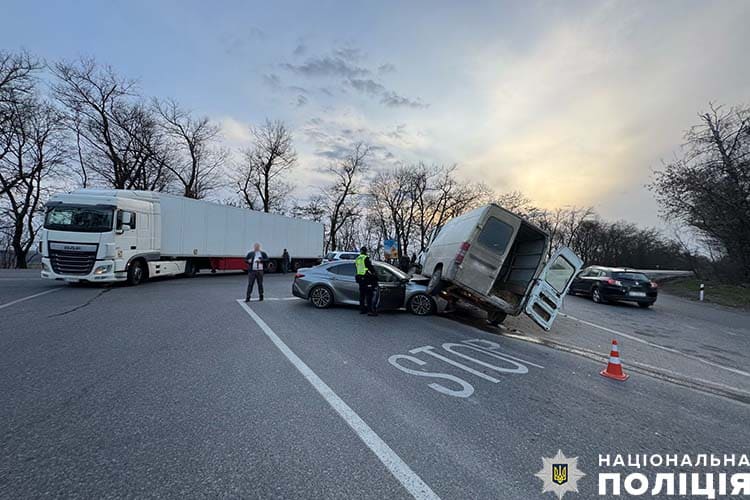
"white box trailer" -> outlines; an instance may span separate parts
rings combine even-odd
[[[136,284],[149,277],[182,274],[192,275],[202,269],[221,270],[246,269],[245,256],[257,241],[270,258],[266,271],[273,272],[280,268],[283,250],[288,249],[292,269],[316,264],[322,259],[324,231],[321,223],[149,191],[115,190],[84,190],[52,196],[47,204],[44,227],[41,235],[42,277],[70,281],[129,281]]]

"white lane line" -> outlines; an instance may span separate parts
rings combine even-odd
[[[15,300],[4,304],[0,304],[0,309],[3,309],[12,305],[32,299],[41,296],[58,291],[64,287],[54,288],[49,290]]]
[[[354,410],[350,407],[305,363],[284,343],[262,319],[241,299],[236,299],[240,305],[284,355],[352,429],[363,442],[379,459],[391,473],[415,499],[429,499],[440,500],[437,495],[369,426]]]
[[[263,299],[265,300],[263,301],[284,301],[301,300],[303,300],[297,297],[267,297]],[[259,300],[257,299],[251,299],[251,302],[259,302]],[[236,299],[239,300],[243,300],[241,299]]]
[[[720,369],[747,377],[750,377],[750,373],[714,362],[680,351],[676,349],[667,347],[642,339],[638,337],[621,332],[583,320],[567,314],[561,313],[559,314],[570,319],[607,332],[612,334],[621,336],[657,349],[676,354],[705,364]]]

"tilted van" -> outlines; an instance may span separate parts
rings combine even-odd
[[[490,323],[497,325],[508,315],[520,315],[523,311],[545,330],[550,329],[570,285],[583,263],[573,251],[566,247],[559,248],[548,257],[551,243],[549,234],[529,221],[494,204],[489,204],[452,219],[434,230],[422,258],[422,273],[430,279],[428,291],[435,295],[441,295],[449,300],[458,298],[466,300],[487,311]]]

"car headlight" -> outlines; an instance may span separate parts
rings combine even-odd
[[[94,271],[94,274],[99,275],[109,273],[112,269],[112,265],[110,264],[105,264],[107,265],[102,265],[97,267]]]

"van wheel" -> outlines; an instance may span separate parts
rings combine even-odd
[[[441,292],[442,286],[442,269],[443,268],[439,267],[434,270],[432,274],[429,282],[427,286],[427,293],[431,295],[436,295]]]
[[[500,325],[507,317],[507,313],[500,311],[492,311],[488,313],[487,322],[491,325],[496,327]]]
[[[310,292],[309,296],[310,300],[314,307],[321,309],[330,307],[333,303],[333,295],[330,289],[325,286],[320,285],[314,287]]]
[[[434,301],[428,294],[422,293],[417,293],[410,298],[407,304],[407,310],[413,314],[419,316],[426,316],[434,313],[436,306]]]
[[[130,264],[127,275],[127,280],[128,284],[132,286],[136,286],[141,283],[148,279],[147,272],[143,263],[141,260],[136,260]]]
[[[277,272],[278,266],[277,262],[274,260],[270,260],[266,263],[265,267],[265,271],[269,273],[273,273]]]

